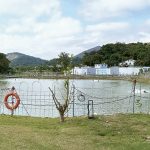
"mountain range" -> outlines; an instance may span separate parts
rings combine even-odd
[[[20,53],[16,52],[12,52],[14,53],[10,53],[6,54],[7,59],[10,61],[10,65],[11,67],[26,66],[36,66],[44,64],[48,62],[49,61],[45,60],[35,57]],[[89,53],[93,51],[97,51],[100,50],[100,46],[96,46],[96,47],[86,50],[80,53],[73,57],[76,59],[81,59],[84,55],[84,53]],[[54,59],[50,60],[50,62],[54,62],[52,61],[55,60],[55,57]]]
[[[11,67],[26,66],[35,66],[44,64],[48,61],[46,60],[45,60],[31,56],[16,52],[12,53],[10,53],[6,54],[6,58],[10,61],[10,65]]]
[[[76,55],[75,58],[81,58],[79,59],[83,58],[84,54],[87,53],[95,52],[99,51],[101,47],[100,46],[96,46],[96,47],[86,50]]]

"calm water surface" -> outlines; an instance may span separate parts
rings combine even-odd
[[[104,114],[125,113],[129,113],[133,112],[133,106],[135,110],[135,112],[140,112],[149,113],[150,101],[149,103],[150,97],[150,85],[144,84],[137,84],[135,92],[137,98],[129,97],[133,95],[133,83],[128,81],[114,80],[70,80],[70,85],[74,85],[74,99],[74,110],[73,107],[73,103],[71,103],[70,107],[66,115],[71,116],[74,114],[76,116],[83,115],[87,115],[87,104],[89,100],[93,100],[94,106],[94,114]],[[3,100],[7,92],[7,88],[15,87],[20,97],[21,101],[20,107],[16,109],[14,113],[17,115],[26,115],[44,117],[57,117],[58,113],[53,102],[49,88],[50,86],[54,90],[57,98],[61,100],[64,96],[65,98],[64,91],[64,80],[59,80],[37,79],[7,79],[3,80],[0,80],[0,86],[1,92],[0,96],[1,100],[0,113],[3,114],[10,114],[11,112],[4,107]],[[133,100],[135,101],[134,105],[133,104]]]

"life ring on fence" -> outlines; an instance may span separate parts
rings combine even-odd
[[[17,93],[12,91],[13,92],[10,92],[6,95],[4,99],[4,103],[7,109],[13,110],[17,108],[18,107],[20,103],[20,99],[18,94]],[[9,102],[12,104],[9,104],[8,99],[11,95],[12,97],[12,102]],[[15,103],[14,101],[15,98]]]

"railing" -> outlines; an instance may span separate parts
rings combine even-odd
[[[115,86],[109,87],[105,87],[102,89],[98,87],[96,88],[88,87],[90,88],[77,87],[75,84],[71,87],[73,88],[73,92],[71,94],[71,99],[66,116],[72,117],[73,116],[79,116],[86,115],[86,117],[91,110],[94,115],[110,115],[118,113],[145,113],[149,114],[150,112],[150,95],[149,91],[142,91],[142,89],[139,85],[139,92],[133,91],[133,87],[132,89],[131,87],[131,92],[127,95],[118,95],[112,96],[109,89],[111,88],[111,90],[116,88]],[[40,82],[37,81],[32,83],[32,87],[28,88],[28,84],[25,82],[21,82],[18,89],[16,89],[21,101],[19,107],[15,109],[13,114],[16,115],[26,116],[45,117],[58,117],[59,115],[54,103],[51,93],[49,90],[45,91],[41,88]],[[11,111],[5,107],[3,100],[8,90],[7,88],[0,90],[0,114],[11,114]],[[63,99],[64,90],[61,94],[61,89],[53,89],[61,103]],[[99,91],[102,90],[106,92],[108,91],[107,96],[96,96],[99,94],[94,93],[94,94],[90,91]],[[38,91],[35,90],[35,86],[39,86]],[[89,102],[93,103],[89,105]],[[132,83],[131,86],[132,87]]]

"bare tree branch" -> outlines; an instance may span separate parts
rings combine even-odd
[[[50,92],[51,91],[54,102],[57,109],[59,110],[59,107],[60,105],[56,97],[55,96],[55,95],[52,89],[49,87]],[[58,107],[58,105],[59,105],[59,106]]]
[[[56,97],[55,93],[53,91],[49,86],[49,88],[52,94],[53,99],[57,109],[59,112],[62,123],[64,120],[64,116],[67,109],[71,100],[71,96],[72,92],[70,90],[69,79],[67,79],[64,84],[65,92],[66,92],[66,96],[65,99],[62,95],[63,101],[64,99],[64,104],[61,104]],[[72,88],[71,89],[72,91]]]

